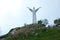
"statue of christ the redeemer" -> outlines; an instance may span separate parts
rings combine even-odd
[[[36,10],[34,6],[33,9],[32,9],[28,7],[28,9],[32,12],[33,16],[33,24],[34,24],[38,23],[36,21],[36,13],[39,9],[40,8],[42,7],[37,8]]]

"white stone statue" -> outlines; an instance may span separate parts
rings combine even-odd
[[[36,13],[39,9],[40,8],[42,7],[37,8],[36,10],[34,6],[33,9],[32,9],[28,7],[27,8],[32,12],[33,16],[33,24],[36,24]]]

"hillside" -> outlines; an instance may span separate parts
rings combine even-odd
[[[18,30],[22,32],[18,33],[12,38],[10,36],[6,37],[6,40],[60,40],[60,30],[59,30],[55,28],[48,28],[41,26],[43,27],[34,27],[34,25],[29,25],[29,26],[21,28],[22,29],[17,28],[16,30],[18,31]],[[18,34],[18,35],[17,36],[17,34]],[[16,37],[15,38],[15,36],[16,36]]]
[[[10,31],[7,35],[5,35],[6,36],[4,40],[60,40],[60,29],[55,27],[55,28],[49,28],[44,26],[41,27],[41,26],[37,26],[37,27],[31,24],[31,25],[27,25],[27,26],[21,27],[22,28],[18,27],[11,30]],[[14,30],[15,30],[15,31]],[[14,31],[14,32],[13,32]]]

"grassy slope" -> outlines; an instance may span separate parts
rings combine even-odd
[[[43,32],[40,31],[42,30],[36,30],[35,33],[38,33],[38,36],[30,35],[29,33],[29,36],[27,38],[23,39],[23,34],[19,35],[18,36],[17,40],[60,40],[60,32],[58,30],[54,29],[48,29],[47,31]],[[12,38],[8,37],[7,36],[6,40],[14,40]]]

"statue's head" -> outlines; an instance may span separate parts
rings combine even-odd
[[[35,9],[35,7],[32,8]]]

